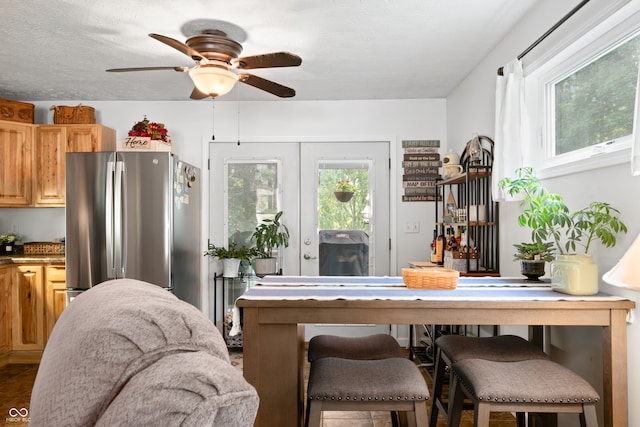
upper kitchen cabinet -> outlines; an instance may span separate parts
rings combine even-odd
[[[80,124],[76,125],[68,125],[60,126],[65,128],[66,134],[66,151],[71,152],[86,152],[109,151],[115,151],[116,147],[116,134],[115,130],[98,124]]]
[[[65,202],[65,164],[66,142],[66,134],[64,126],[39,126],[36,128],[35,151],[35,191],[34,204],[37,206],[64,206]]]
[[[0,122],[0,195],[0,207],[24,207],[28,206],[45,207],[65,207],[65,152],[115,151],[116,146],[116,130],[97,124],[31,125],[10,122]]]
[[[34,125],[14,122],[0,121],[0,206],[11,207],[23,207],[32,205],[32,178],[33,156],[33,131]]]

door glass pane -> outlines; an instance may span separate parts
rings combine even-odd
[[[235,242],[239,245],[251,246],[251,237],[257,225],[264,219],[274,217],[278,210],[279,203],[278,198],[278,161],[261,161],[257,162],[241,161],[230,161],[227,165],[227,195],[228,213],[227,217],[228,225],[227,230],[230,242]]]
[[[371,232],[370,222],[371,208],[370,204],[371,196],[369,176],[371,161],[354,161],[336,162],[326,161],[320,163],[318,170],[318,211],[319,275],[369,275],[371,260],[369,248]]]

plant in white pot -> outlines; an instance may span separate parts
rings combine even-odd
[[[218,247],[210,243],[208,249],[205,253],[205,256],[217,257],[222,261],[223,267],[223,277],[238,277],[240,264],[243,260],[250,261],[256,254],[255,248],[248,248],[243,245],[238,246],[235,242],[230,242],[228,248]]]
[[[255,272],[259,277],[263,277],[264,275],[277,273],[276,259],[274,255],[274,250],[280,247],[288,248],[290,235],[288,228],[279,221],[284,212],[280,211],[275,214],[274,219],[264,219],[256,228],[252,236],[255,241],[257,254],[255,260]]]
[[[516,179],[504,178],[499,185],[511,195],[523,194],[521,204],[523,210],[518,219],[520,226],[532,228],[532,242],[543,243],[552,239],[557,251],[556,259],[551,262],[551,282],[553,290],[575,295],[586,295],[598,293],[598,279],[599,281],[597,266],[588,252],[593,242],[598,241],[606,247],[613,247],[616,243],[616,234],[627,231],[627,227],[617,216],[620,212],[609,204],[604,202],[592,202],[587,207],[571,213],[560,195],[551,192],[544,187],[532,168],[521,168],[516,171]],[[584,253],[575,253],[577,246],[584,247]]]

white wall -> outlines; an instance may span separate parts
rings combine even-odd
[[[149,120],[166,124],[174,143],[174,151],[184,161],[202,166],[207,164],[202,154],[204,145],[215,131],[215,141],[238,141],[238,133],[243,141],[304,140],[361,140],[365,138],[393,140],[396,147],[396,164],[392,165],[393,178],[392,201],[396,208],[391,232],[397,249],[397,257],[393,263],[397,268],[396,274],[412,260],[426,259],[434,222],[434,203],[422,202],[402,203],[401,198],[402,192],[400,187],[402,171],[400,164],[402,157],[401,140],[406,139],[440,139],[442,144],[441,153],[446,152],[446,101],[442,99],[427,100],[349,101],[330,101],[242,102],[238,114],[238,101],[136,102],[108,102],[82,101],[86,105],[95,106],[97,122],[116,129],[118,141],[123,139],[132,125],[146,115]],[[64,209],[0,209],[0,231],[15,224],[28,241],[48,240],[64,235]],[[52,123],[51,105],[76,105],[81,101],[36,102],[36,123]],[[403,224],[407,221],[420,221],[420,233],[403,233]]]
[[[448,136],[451,145],[461,151],[473,131],[493,137],[496,70],[519,54],[577,3],[572,1],[544,0],[537,3],[521,22],[476,68],[447,99]],[[596,200],[608,202],[621,210],[623,219],[629,227],[629,233],[619,238],[616,248],[600,249],[592,251],[598,262],[600,272],[604,273],[616,263],[640,231],[640,222],[635,214],[640,208],[640,177],[631,177],[629,163],[548,180],[544,183],[553,191],[562,194],[570,209],[574,210],[585,206],[591,201]],[[602,353],[600,328],[551,328],[552,358],[571,368],[590,381],[601,393]],[[624,1],[593,0],[584,9],[573,17],[555,34],[524,58],[525,70],[528,63],[534,63],[550,52],[561,47],[559,40],[566,38],[571,32],[573,37],[593,25],[593,16],[608,7],[619,7]],[[519,265],[512,260],[512,245],[528,238],[529,232],[519,227],[516,218],[520,211],[517,203],[500,203],[500,221],[501,271],[503,276],[519,276]],[[640,407],[633,402],[640,402],[640,324],[628,324],[629,426],[640,426]],[[640,306],[640,294],[601,284],[602,291],[632,299]],[[559,425],[578,425],[575,417],[563,417]],[[602,424],[603,409],[601,404],[597,413]]]

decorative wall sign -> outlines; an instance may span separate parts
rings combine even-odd
[[[402,202],[430,201],[435,201],[437,196],[435,185],[436,181],[441,178],[439,170],[442,164],[439,152],[440,140],[403,140],[402,145],[404,153],[401,165],[403,169],[403,179],[402,183],[403,191]]]

